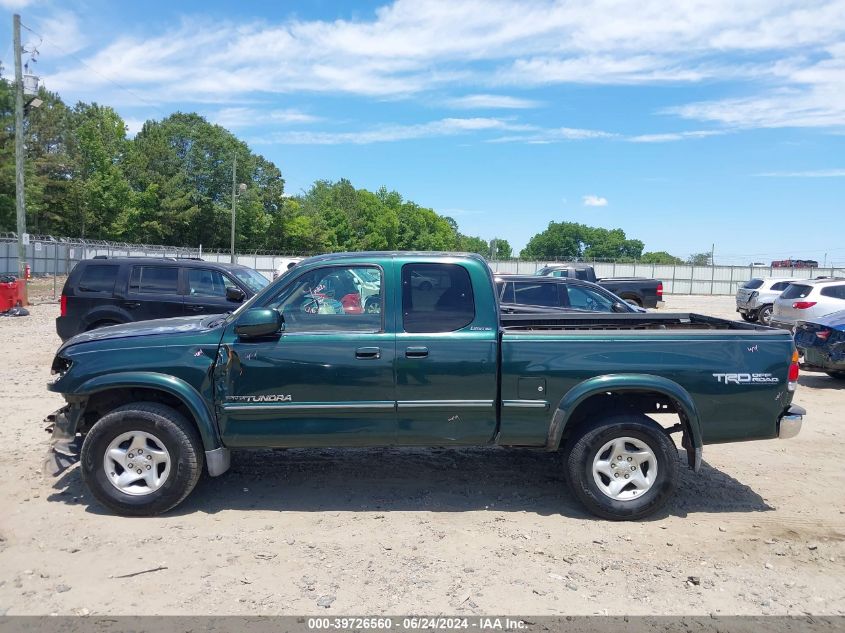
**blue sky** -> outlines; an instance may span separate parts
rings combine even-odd
[[[647,250],[665,250],[680,256],[716,248],[717,262],[744,264],[790,257],[845,262],[845,1],[706,1],[692,2],[584,0],[575,2],[469,0],[373,2],[111,2],[103,0],[0,0],[2,65],[11,70],[11,15],[15,10],[36,34],[25,32],[24,41],[39,46],[37,69],[48,89],[56,90],[68,101],[93,100],[116,107],[133,133],[148,118],[161,118],[174,111],[196,111],[230,129],[282,168],[289,194],[306,189],[313,180],[348,178],[357,186],[375,190],[382,184],[456,219],[465,233],[507,238],[517,249],[554,219],[622,229],[645,242]]]

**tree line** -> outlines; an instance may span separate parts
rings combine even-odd
[[[133,138],[128,137],[124,120],[113,108],[95,103],[66,104],[59,95],[40,88],[41,107],[27,110],[24,127],[27,230],[31,233],[129,242],[229,249],[233,162],[236,182],[248,185],[237,196],[236,249],[305,253],[369,250],[440,250],[473,252],[503,260],[515,256],[506,238],[489,240],[462,234],[455,220],[419,205],[384,187],[374,192],[354,187],[348,180],[318,180],[303,194],[287,196],[282,171],[271,161],[253,151],[229,131],[195,113],[177,112],[161,120],[148,120]],[[520,255],[527,259],[609,259],[662,263],[682,263],[681,259],[664,252],[643,253],[643,241],[627,238],[623,230],[598,228],[570,222],[551,222],[546,230],[534,236]],[[15,231],[14,90],[0,69],[0,231]]]

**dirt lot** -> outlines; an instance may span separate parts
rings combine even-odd
[[[845,385],[821,375],[803,375],[796,401],[810,411],[797,439],[705,447],[703,472],[684,472],[679,493],[666,511],[650,521],[609,524],[586,515],[567,491],[557,455],[531,451],[305,450],[236,454],[231,472],[219,479],[206,479],[177,511],[156,519],[128,519],[109,515],[83,490],[76,467],[57,479],[42,477],[39,467],[48,442],[41,420],[63,402],[45,389],[51,358],[59,342],[54,330],[55,302],[34,305],[31,317],[0,319],[0,508],[0,614],[304,614],[496,613],[501,614],[845,614],[845,441],[843,412]],[[733,317],[731,297],[668,297],[669,308]],[[51,283],[41,293],[52,297]]]

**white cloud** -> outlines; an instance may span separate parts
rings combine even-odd
[[[803,171],[793,171],[771,172],[760,173],[754,175],[762,177],[793,178],[828,178],[845,177],[845,169],[832,168],[834,169],[827,169]]]
[[[525,133],[504,136],[491,139],[490,142],[497,143],[509,143],[516,142],[534,144],[546,144],[555,142],[613,138],[619,136],[614,133],[598,130],[566,127],[545,129],[530,126],[526,126]]]
[[[632,136],[627,138],[628,142],[643,143],[650,143],[671,142],[689,139],[701,138],[722,135],[728,132],[722,130],[698,130],[694,131],[689,131],[673,133],[667,133],[645,134]]]
[[[295,109],[276,109],[266,112],[254,107],[232,107],[221,109],[210,115],[209,120],[228,129],[244,128],[258,126],[266,126],[274,124],[311,123],[321,120],[319,117],[305,113]]]
[[[608,201],[606,198],[594,195],[586,195],[582,198],[584,206],[595,207],[603,207],[608,205]]]
[[[121,35],[86,58],[87,67],[72,60],[45,78],[49,88],[81,98],[104,100],[122,92],[108,82],[118,82],[153,102],[236,104],[274,94],[308,92],[358,95],[369,98],[396,98],[452,90],[479,90],[479,94],[453,98],[457,107],[528,108],[530,100],[494,94],[504,88],[556,84],[630,84],[683,83],[731,79],[742,96],[676,105],[664,113],[734,127],[845,126],[845,0],[786,0],[739,3],[732,0],[693,2],[590,0],[580,2],[481,0],[397,0],[366,17],[352,20],[216,21],[186,18],[184,23],[147,38]],[[552,142],[547,137],[526,142]]]
[[[0,8],[12,11],[16,10],[21,9],[32,4],[33,0],[0,0]]]
[[[495,130],[519,130],[526,127],[503,119],[476,117],[474,118],[447,118],[419,124],[401,125],[384,125],[365,130],[348,132],[306,131],[294,131],[277,133],[267,140],[255,139],[253,143],[272,142],[285,144],[322,145],[349,144],[366,144],[458,135],[468,133]]]
[[[81,28],[79,17],[71,11],[65,10],[57,10],[49,16],[34,20],[30,25],[40,36],[30,33],[26,33],[29,39],[38,46],[39,52],[43,55],[50,57],[61,58],[82,50],[90,41]],[[22,17],[22,22],[26,23],[31,19]],[[28,39],[24,38],[25,44]]]
[[[538,101],[527,99],[503,95],[487,94],[474,94],[448,100],[446,104],[456,108],[461,108],[472,109],[476,108],[483,109],[526,109],[539,107],[543,103]]]

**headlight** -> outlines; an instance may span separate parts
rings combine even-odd
[[[72,361],[66,358],[60,356],[56,356],[53,361],[51,368],[51,374],[56,375],[60,377],[66,373],[70,368],[72,364]]]

